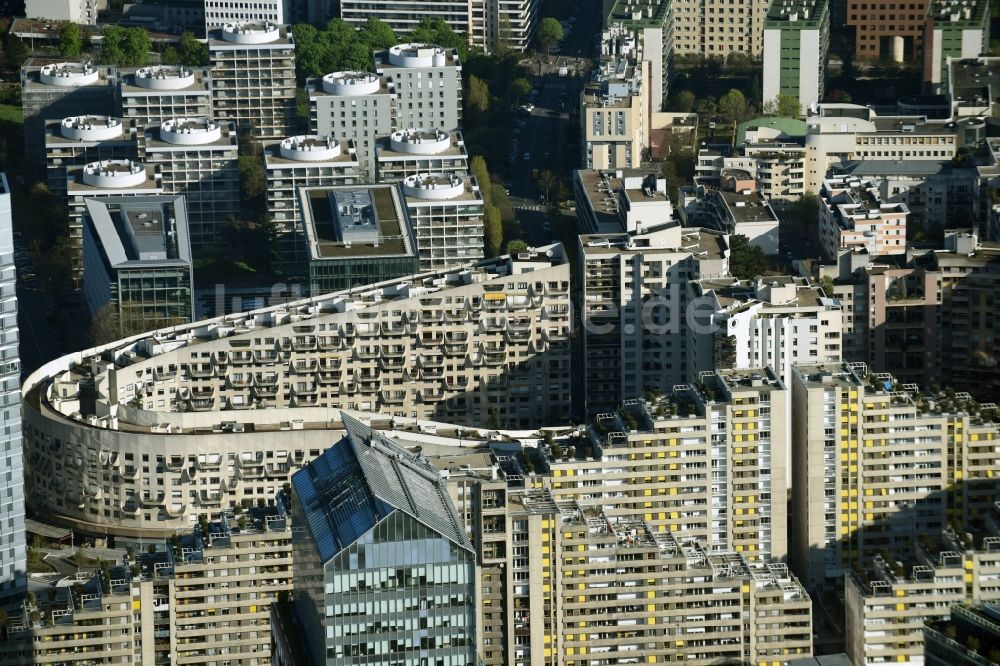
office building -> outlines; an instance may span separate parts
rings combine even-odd
[[[304,242],[308,252],[309,294],[316,295],[351,289],[398,278],[420,272],[420,264],[412,227],[400,189],[397,185],[360,186],[346,186],[334,188],[304,187],[299,189],[300,205]]]
[[[395,94],[383,77],[368,72],[337,72],[307,82],[310,107],[310,127],[313,132],[322,136],[331,136],[354,142],[357,151],[359,166],[363,174],[367,174],[367,180],[374,181],[376,172],[375,145],[376,138],[390,135],[396,129],[393,118]]]
[[[585,168],[597,170],[635,168],[639,166],[643,158],[643,149],[649,146],[650,104],[650,63],[642,56],[632,32],[618,29],[614,35],[602,41],[602,57],[590,81],[585,86],[580,98],[581,138],[581,162]]]
[[[415,235],[421,270],[434,270],[463,264],[484,258],[484,201],[476,179],[469,174],[462,175],[434,173],[422,173],[406,177],[402,182],[403,195]]]
[[[240,208],[240,193],[237,136],[232,123],[214,121],[204,117],[178,117],[166,120],[157,127],[147,127],[141,138],[140,151],[144,161],[159,172],[164,193],[172,195],[184,194],[191,247],[197,252],[207,249],[223,241],[221,232],[229,217],[238,215]]]
[[[78,284],[82,276],[83,222],[87,214],[86,207],[86,200],[114,197],[127,197],[157,195],[164,194],[159,170],[151,166],[129,160],[106,160],[88,163],[82,166],[69,169],[67,175],[67,202],[69,222],[69,235],[78,254],[74,257],[73,278]]]
[[[69,168],[82,166],[89,162],[105,160],[135,160],[138,156],[138,145],[132,122],[123,122],[121,118],[96,115],[82,116],[73,116],[59,120],[49,120],[45,122],[46,181],[51,192],[58,195],[65,195],[67,188],[67,172]]]
[[[656,171],[638,170],[612,171],[576,170],[573,174],[573,186],[578,218],[581,229],[591,233],[615,233],[619,232],[640,233],[668,222],[673,219],[674,208],[666,191],[666,181]]]
[[[788,387],[792,385],[792,372],[795,365],[823,362],[839,362],[843,360],[841,344],[843,321],[840,304],[806,279],[781,276],[744,281],[733,278],[709,279],[691,283],[693,297],[698,305],[696,312],[712,312],[708,315],[689,321],[687,347],[690,369],[687,376],[696,377],[702,371],[725,368],[771,367]]]
[[[925,652],[925,624],[948,621],[955,604],[969,603],[997,603],[1000,599],[1000,537],[989,537],[982,551],[949,529],[935,538],[932,534],[924,535],[911,549],[911,556],[890,560],[876,554],[871,565],[858,572],[851,572],[845,581],[846,604],[846,648],[852,662],[860,666],[883,663],[923,664]]]
[[[951,606],[949,616],[926,624],[924,630],[924,665],[929,666],[982,666],[1000,661],[1000,610],[996,604],[956,604]]]
[[[17,300],[15,292],[16,271],[13,261],[13,224],[10,189],[5,174],[0,173],[0,255],[0,282],[2,286],[3,316],[0,331],[0,356],[2,362],[3,391],[0,395],[3,436],[3,457],[0,462],[0,496],[5,500],[0,505],[0,523],[5,526],[0,538],[0,600],[25,590],[27,570],[24,525],[25,515],[21,432],[20,393],[19,333],[17,323]]]
[[[583,377],[587,414],[612,409],[623,400],[642,396],[648,391],[667,392],[673,386],[695,378],[687,378],[687,285],[690,280],[728,276],[728,236],[707,230],[683,229],[674,222],[642,232],[581,235],[579,239],[579,251],[583,332],[582,337],[585,372]]]
[[[68,21],[83,25],[97,25],[98,7],[96,0],[25,0],[25,16],[30,19],[40,19],[48,21]]]
[[[447,132],[440,130],[425,131],[418,129],[404,129],[379,139],[375,145],[376,178],[378,182],[397,182],[420,173],[436,173],[461,176],[467,174],[469,156],[461,132]]]
[[[923,44],[923,70],[924,82],[932,93],[936,94],[948,91],[949,60],[974,59],[989,52],[990,0],[932,0],[928,2]]]
[[[870,256],[902,255],[906,253],[906,242],[908,207],[903,203],[890,203],[882,201],[872,182],[846,176],[825,179],[820,195],[821,200],[819,225],[820,241],[826,258],[836,258],[841,251],[856,248],[864,248]]]
[[[211,74],[213,117],[216,121],[234,123],[238,131],[248,131],[255,139],[281,139],[291,134],[295,121],[295,50],[293,37],[288,27],[268,22],[229,24],[212,32],[208,40]]]
[[[293,522],[298,526],[293,541],[293,577],[295,613],[313,663],[330,665],[374,655],[400,663],[416,666],[428,660],[458,666],[474,666],[476,659],[476,553],[459,520],[438,469],[352,417],[344,415],[345,437],[291,478]],[[373,594],[382,599],[369,606]]]
[[[30,61],[21,68],[21,90],[24,125],[25,155],[34,166],[41,167],[44,163],[44,154],[45,121],[79,115],[83,109],[89,114],[110,116],[116,114],[115,86],[118,71],[112,66],[97,66],[87,63],[65,62],[41,65],[34,64]]]
[[[696,186],[681,186],[680,216],[684,226],[709,227],[727,234],[737,234],[745,236],[751,244],[761,248],[765,254],[773,256],[779,254],[779,222],[777,216],[750,173],[741,169],[722,169],[718,181],[703,180]]]
[[[159,197],[140,197],[87,199],[85,224],[83,232],[83,298],[93,316],[117,318],[122,338],[146,331],[190,322],[193,317],[193,284],[192,261],[185,196],[165,196]]]
[[[797,99],[803,109],[822,101],[824,96],[827,59],[829,47],[830,20],[827,0],[772,0],[764,22],[763,35],[763,105],[776,102],[779,95],[786,95]]]
[[[700,0],[676,0],[671,3],[674,20],[674,54],[727,58],[730,53],[741,53],[753,58],[759,57],[762,50],[763,26],[770,2],[766,0],[717,3]]]
[[[617,26],[635,33],[639,40],[644,58],[650,62],[649,97],[653,113],[666,107],[669,87],[673,72],[674,38],[674,17],[673,3],[668,0],[615,0],[605,20],[605,28],[613,28]]]
[[[158,126],[168,120],[181,117],[213,117],[211,78],[209,68],[159,65],[122,72],[118,82],[117,91],[122,119],[134,121],[140,127]]]
[[[291,14],[293,3],[288,0],[256,0],[252,2],[245,0],[204,0],[204,26],[205,34],[209,35],[213,31],[230,24],[257,23],[290,24],[294,21]]]
[[[796,447],[793,457],[792,505],[796,507],[792,528],[792,566],[809,587],[839,587],[844,573],[856,565],[866,566],[876,554],[889,553],[888,559],[903,559],[919,535],[940,532],[949,524],[972,525],[973,516],[989,513],[998,487],[996,478],[998,426],[981,415],[968,393],[923,393],[913,384],[899,384],[891,374],[870,372],[863,363],[799,366],[793,369],[792,402],[792,437]]]
[[[182,492],[192,473],[220,491],[219,510],[273,496],[292,473],[328,445],[340,409],[375,412],[394,417],[444,418],[471,429],[490,422],[499,427],[529,428],[540,422],[558,422],[571,412],[569,267],[561,245],[551,245],[475,264],[383,282],[369,288],[338,292],[171,328],[123,340],[105,350],[90,350],[67,356],[30,376],[25,384],[26,449],[36,456],[26,478],[30,506],[55,521],[96,533],[168,536],[203,510]],[[94,387],[94,400],[80,400],[81,383]],[[70,449],[79,454],[80,466],[61,463]],[[114,415],[95,406],[114,405]],[[219,469],[218,475],[202,474],[201,469]],[[90,456],[89,448],[108,456]]]
[[[264,160],[265,187],[268,216],[282,227],[281,261],[286,271],[301,274],[305,269],[307,250],[299,192],[303,187],[329,187],[359,183],[367,180],[366,175],[360,172],[357,151],[353,142],[329,136],[300,135],[285,138],[264,148]]]
[[[852,0],[847,0],[846,25],[854,31],[854,54],[858,59],[875,60],[884,57],[899,63],[920,59],[923,50],[923,42],[926,13],[931,0],[924,0],[914,3],[891,0],[885,3],[874,4]]]
[[[377,74],[385,80],[386,84],[394,93],[395,110],[393,130],[420,128],[428,131],[433,130],[455,131],[461,129],[462,90],[461,64],[456,50],[429,44],[411,44],[392,45],[387,51],[375,53],[375,65]]]

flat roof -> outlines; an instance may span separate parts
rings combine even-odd
[[[210,67],[184,67],[183,69],[193,70],[194,80],[192,85],[179,89],[155,89],[141,86],[134,83],[136,68],[122,71],[119,85],[122,94],[140,96],[146,95],[157,96],[170,96],[180,94],[197,94],[208,95],[212,93],[208,82]]]
[[[288,159],[281,155],[280,141],[276,141],[265,146],[263,151],[264,155],[265,169],[283,167],[299,167],[303,168],[312,167],[322,164],[331,164],[335,163],[342,166],[358,163],[357,154],[349,151],[355,148],[353,140],[340,140],[340,154],[332,159],[315,161]]]
[[[643,27],[655,27],[662,26],[667,18],[671,1],[667,0],[615,0],[609,12],[605,22],[606,27],[617,22],[628,26]]]
[[[769,203],[757,189],[751,189],[747,195],[741,191],[732,191],[705,187],[708,190],[714,192],[725,202],[732,218],[735,223],[746,223],[777,222],[777,218]]]
[[[310,98],[322,96],[341,97],[348,99],[367,98],[372,96],[381,94],[386,95],[395,94],[393,89],[388,86],[385,77],[378,76],[379,87],[378,91],[364,95],[352,96],[343,95],[327,92],[323,87],[323,82],[322,77],[313,78],[306,81],[306,91]]]
[[[302,199],[303,224],[312,260],[346,259],[354,257],[415,256],[415,246],[409,219],[406,214],[402,196],[397,185],[379,185],[350,185],[331,187],[300,188],[299,195]],[[338,198],[356,193],[364,195],[371,203],[379,239],[377,243],[349,241],[345,244],[338,229],[336,207]]]
[[[772,128],[791,138],[801,137],[805,137],[807,133],[806,124],[804,120],[780,117],[768,116],[764,116],[745,121],[738,125],[736,140],[736,145],[744,144],[747,130],[759,128]]]
[[[728,251],[728,247],[721,232],[698,228],[682,228],[680,232],[681,243],[675,248],[667,248],[657,245],[637,243],[643,239],[643,234],[632,235],[624,232],[605,234],[586,234],[578,236],[587,256],[605,254],[620,254],[624,252],[645,252],[651,250],[674,249],[678,251],[696,253],[703,259],[723,259]],[[654,233],[658,230],[654,229],[649,233]]]
[[[162,190],[162,185],[156,177],[156,167],[152,165],[145,165],[146,177],[145,181],[132,186],[116,187],[107,187],[93,186],[82,182],[83,166],[70,167],[67,171],[69,178],[67,188],[67,194],[73,196],[85,196],[89,194],[100,196],[119,191],[139,191],[148,190],[150,194],[159,194]]]
[[[953,101],[980,106],[992,105],[998,101],[998,91],[1000,91],[1000,58],[967,58],[967,59],[950,59],[949,82]]]
[[[237,148],[237,134],[233,129],[232,121],[217,121],[209,121],[221,127],[221,135],[219,139],[207,143],[189,144],[181,144],[164,141],[160,138],[160,126],[148,126],[145,131],[145,142],[147,149],[158,149],[182,151],[191,151],[204,150],[210,147]],[[196,123],[203,127],[204,123]],[[195,120],[205,120],[203,119],[191,119]]]
[[[842,388],[858,388],[866,383],[845,363],[821,363],[806,365],[795,365],[792,369],[795,374],[801,378],[807,387],[822,387],[827,386],[831,387],[838,386]]]
[[[191,255],[186,206],[184,195],[142,197],[109,197],[85,200],[89,217],[110,265],[117,268],[135,264],[155,264],[168,265],[191,264]]]
[[[930,0],[927,7],[927,17],[933,20],[935,28],[981,28],[988,19],[987,10],[990,5],[989,0]]]
[[[223,28],[216,28],[209,31],[210,35],[207,40],[209,48],[219,50],[263,49],[284,48],[294,48],[294,41],[287,25],[276,25],[279,37],[273,41],[260,43],[241,43],[228,41],[220,37]],[[249,26],[260,27],[265,23],[261,21],[241,22],[241,26]]]
[[[817,28],[827,12],[827,0],[772,0],[765,18],[765,28],[777,26],[787,29]]]
[[[432,160],[441,158],[456,157],[468,158],[468,154],[461,131],[450,131],[449,136],[449,147],[442,151],[437,153],[422,154],[418,153],[400,152],[392,150],[390,137],[382,137],[377,140],[375,147],[377,159],[382,160]],[[433,140],[433,132],[424,132],[428,134]]]

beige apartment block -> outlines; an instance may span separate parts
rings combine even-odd
[[[191,524],[196,517],[275,495],[292,473],[327,448],[342,409],[377,412],[387,418],[437,418],[467,427],[529,427],[542,421],[557,422],[570,414],[570,274],[563,249],[557,244],[456,268],[387,281],[363,290],[346,291],[158,331],[62,358],[29,378],[24,387],[26,459],[30,459],[28,504],[55,520],[97,534],[168,535]]]
[[[836,585],[843,573],[879,553],[904,554],[919,534],[940,531],[950,523],[965,525],[990,512],[997,489],[998,427],[986,413],[996,405],[979,405],[964,393],[922,394],[916,385],[899,383],[887,373],[870,373],[863,363],[797,366],[792,384],[793,494],[792,564],[809,587]]]
[[[763,46],[763,28],[770,0],[677,0],[672,5],[674,20],[674,53],[679,54],[712,57],[725,57],[732,53],[741,53],[753,58],[760,56]]]
[[[909,209],[905,203],[892,203],[883,200],[873,182],[849,176],[835,176],[824,181],[820,194],[821,201],[819,227],[820,242],[827,258],[834,259],[844,250],[862,249],[872,256],[905,255],[907,247],[907,220]]]

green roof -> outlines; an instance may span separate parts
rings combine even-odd
[[[642,27],[661,27],[665,24],[671,0],[641,0],[637,3],[633,1],[632,5],[627,5],[626,0],[615,0],[605,20],[605,27],[609,27],[613,24],[620,23],[626,26],[635,28]],[[647,16],[647,10],[652,7],[651,16]]]
[[[806,123],[801,120],[782,117],[760,117],[741,123],[738,127],[736,142],[737,146],[745,143],[745,137],[747,129],[753,127],[770,127],[778,130],[790,137],[802,137],[806,135]]]

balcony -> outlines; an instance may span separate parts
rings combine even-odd
[[[401,405],[405,403],[406,395],[406,391],[391,391],[383,390],[379,392],[379,398],[383,404],[390,405]]]

